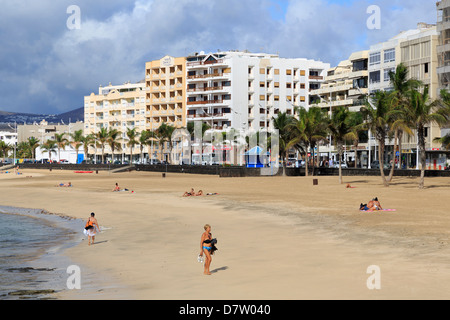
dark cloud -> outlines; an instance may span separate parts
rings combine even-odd
[[[234,49],[278,53],[284,57],[302,57],[320,60],[334,64],[348,57],[351,52],[368,48],[370,44],[386,40],[402,30],[414,28],[418,21],[434,22],[436,14],[434,1],[417,1],[383,0],[378,1],[382,11],[382,30],[370,32],[366,27],[366,8],[372,1],[354,1],[347,5],[330,4],[325,0],[283,0],[280,7],[275,0],[142,0],[134,1],[112,0],[81,1],[69,0],[23,0],[19,1],[3,0],[0,17],[0,110],[6,110],[39,113],[59,113],[83,106],[83,96],[95,92],[100,84],[119,83],[144,79],[144,62],[160,58],[165,55],[181,56],[200,51],[230,50]],[[65,24],[70,15],[65,12],[70,5],[79,5],[81,12],[81,30],[69,30]]]

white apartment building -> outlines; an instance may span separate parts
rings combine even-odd
[[[261,53],[253,53],[238,51],[228,51],[207,54],[200,52],[187,57],[187,121],[202,121],[207,123],[215,130],[225,130],[230,127],[239,130],[250,130],[270,129],[274,127],[271,119],[281,112],[294,115],[294,108],[300,106],[308,108],[311,102],[310,90],[319,88],[330,65],[319,61],[303,59],[291,59],[281,58],[277,55]]]

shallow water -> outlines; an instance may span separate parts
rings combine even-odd
[[[80,230],[82,230],[83,221],[65,218],[57,215],[52,215],[38,209],[24,209],[0,206],[0,299],[49,299],[53,298],[52,294],[66,289],[67,268],[70,264],[69,260],[60,254],[65,248],[77,243],[81,238]]]

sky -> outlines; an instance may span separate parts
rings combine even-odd
[[[166,55],[178,57],[201,51],[212,52],[231,50],[248,50],[252,52],[276,53],[285,58],[306,58],[328,62],[333,66],[348,58],[352,52],[369,49],[370,45],[385,41],[403,31],[416,28],[418,22],[437,23],[436,0],[94,0],[0,0],[0,107],[0,111],[53,114],[57,114],[83,107],[84,97],[93,92],[97,93],[99,85],[120,84],[128,81],[135,82],[144,79],[145,62],[159,59]],[[367,21],[371,16],[366,9],[373,4],[380,8],[380,29],[367,28]],[[80,10],[72,11],[73,5]]]

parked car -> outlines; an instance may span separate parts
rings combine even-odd
[[[65,159],[62,159],[58,162],[61,164],[68,164],[69,162],[69,161]]]
[[[380,167],[380,165],[379,160],[376,160],[371,163],[371,168],[374,169],[379,169]],[[390,165],[386,163],[384,163],[384,169],[389,169],[390,167]]]
[[[342,168],[348,168],[348,166],[346,162],[342,162],[341,167]],[[334,169],[335,168],[339,168],[339,162],[337,162],[333,164]]]

